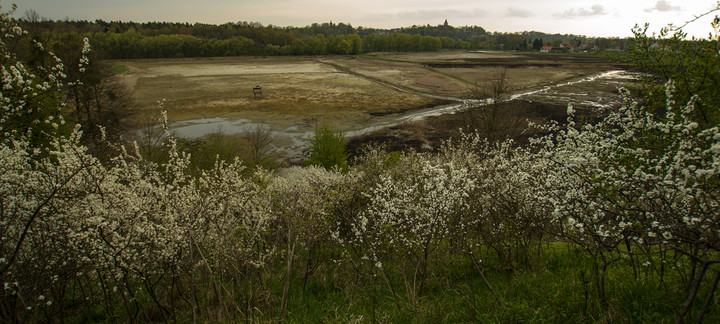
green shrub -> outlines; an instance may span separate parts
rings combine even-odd
[[[314,165],[321,166],[329,170],[334,168],[338,168],[345,171],[348,167],[347,162],[348,155],[346,151],[346,142],[344,136],[341,132],[336,132],[331,126],[326,125],[316,128],[314,136],[311,138],[308,150],[309,157],[307,161],[307,165]]]

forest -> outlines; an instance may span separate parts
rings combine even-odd
[[[55,40],[73,37],[77,39],[88,38],[94,50],[101,52],[109,59],[196,57],[207,57],[253,55],[257,56],[274,55],[354,55],[373,52],[412,52],[435,51],[445,49],[538,51],[544,44],[558,47],[561,43],[586,44],[593,45],[597,50],[622,49],[629,43],[629,39],[610,38],[591,38],[573,35],[548,34],[537,32],[507,33],[491,33],[478,26],[456,27],[444,24],[435,26],[414,26],[389,30],[357,27],[342,23],[316,23],[303,27],[292,27],[264,26],[260,23],[244,21],[219,25],[160,22],[139,23],[116,21],[55,21],[44,19],[36,12],[29,12],[19,21],[23,28],[32,32],[35,37],[47,44]]]
[[[366,146],[364,153],[350,159],[345,151],[345,138],[330,127],[318,127],[309,145],[307,164],[281,168],[269,163],[247,164],[245,155],[207,155],[202,165],[193,164],[191,150],[171,135],[160,137],[152,150],[138,142],[122,142],[123,91],[105,77],[113,72],[94,56],[93,37],[135,37],[136,41],[116,45],[133,46],[154,38],[205,39],[198,35],[175,33],[195,26],[167,25],[173,34],[142,35],[151,28],[116,29],[93,22],[72,32],[86,34],[82,28],[109,28],[66,47],[42,45],[45,32],[12,18],[11,11],[0,14],[2,80],[0,126],[0,321],[7,322],[410,322],[717,322],[720,318],[716,289],[720,280],[720,47],[718,42],[720,18],[714,18],[710,39],[688,41],[681,29],[665,28],[661,35],[647,35],[647,28],[638,27],[623,59],[642,73],[636,87],[618,89],[624,105],[594,120],[583,117],[568,103],[566,121],[533,126],[541,130],[522,145],[510,139],[482,135],[478,129],[470,129],[429,152],[389,151],[380,143]],[[255,26],[236,30],[267,31],[266,45],[293,46],[295,30]],[[490,92],[491,104],[478,113],[493,113],[502,92]],[[261,153],[264,133],[259,129],[249,141]],[[226,40],[257,39],[228,32]],[[119,56],[146,52],[130,47]],[[502,77],[487,86],[502,90]],[[50,50],[64,50],[63,57]]]

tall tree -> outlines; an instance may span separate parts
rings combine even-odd
[[[362,53],[362,40],[360,36],[356,34],[352,34],[347,36],[346,40],[350,42],[351,43],[351,47],[350,54],[358,54]]]

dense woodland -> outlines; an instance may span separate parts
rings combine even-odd
[[[478,26],[455,27],[450,25],[416,26],[388,30],[371,28],[355,27],[342,23],[317,23],[303,27],[291,27],[265,26],[256,22],[246,22],[228,23],[220,25],[159,22],[141,23],[114,21],[55,21],[40,19],[38,14],[29,13],[21,20],[22,26],[45,43],[50,44],[52,40],[87,37],[95,50],[103,53],[110,59],[232,56],[245,55],[295,55],[358,54],[372,52],[412,52],[435,51],[443,49],[457,49],[474,50],[487,49],[528,51],[537,50],[544,45],[558,46],[562,43],[589,44],[600,50],[626,48],[629,39],[605,38],[588,38],[583,36],[551,34],[536,32],[508,33],[491,33]]]
[[[310,142],[307,165],[279,169],[263,151],[269,133],[258,128],[230,155],[215,154],[214,148],[226,145],[221,137],[191,148],[168,134],[149,142],[121,140],[124,91],[111,81],[112,73],[93,54],[92,39],[135,39],[115,44],[120,56],[147,56],[142,40],[183,39],[204,41],[247,40],[255,51],[337,37],[361,39],[372,36],[417,38],[410,33],[344,33],[316,36],[312,25],[304,35],[300,30],[258,26],[209,26],[207,32],[227,29],[226,37],[193,35],[194,25],[168,24],[169,34],[143,34],[154,28],[94,23],[44,22],[28,25],[3,12],[0,16],[0,61],[3,75],[0,114],[0,316],[2,322],[367,322],[561,322],[720,322],[720,184],[720,19],[715,18],[710,39],[687,41],[681,30],[666,29],[659,39],[638,28],[624,60],[645,73],[633,89],[618,89],[624,104],[593,123],[578,116],[570,103],[565,122],[538,125],[542,133],[521,146],[510,138],[482,133],[486,123],[496,124],[502,102],[502,77],[488,83],[490,101],[487,106],[469,107],[478,116],[477,127],[429,152],[389,151],[382,145],[371,145],[355,160],[348,160],[343,135],[320,127]],[[74,33],[88,36],[78,44],[56,41]],[[416,34],[419,39],[454,36]],[[45,37],[53,47],[37,41]],[[62,58],[49,49],[64,51]]]

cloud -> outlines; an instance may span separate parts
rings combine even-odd
[[[405,19],[428,19],[448,17],[471,17],[486,16],[486,12],[482,9],[462,10],[448,9],[443,10],[421,10],[405,12],[401,12],[397,13],[397,17]]]
[[[643,9],[647,12],[659,11],[663,12],[676,11],[681,11],[681,7],[679,6],[675,6],[671,5],[668,1],[664,0],[660,0],[658,1],[657,1],[654,7]]]
[[[522,9],[517,8],[509,7],[505,16],[508,17],[522,17],[522,18],[534,16],[534,14],[530,11]]]
[[[578,17],[583,17],[600,16],[607,15],[608,13],[604,6],[599,4],[595,4],[590,7],[590,9],[583,8],[579,8],[575,9],[575,8],[567,10],[562,13],[553,15],[558,18],[563,18],[572,19]]]

